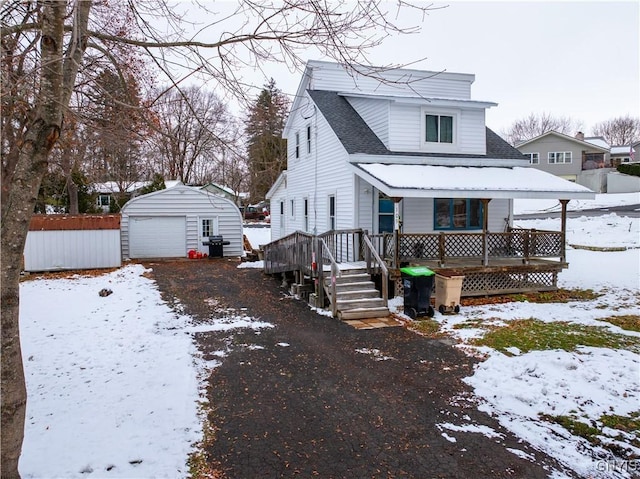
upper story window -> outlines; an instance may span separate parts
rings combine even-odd
[[[452,144],[454,141],[453,126],[454,128],[454,117],[449,115],[443,115],[425,114],[425,141],[428,143],[445,143]]]
[[[568,151],[569,152],[548,152],[548,164],[565,164],[572,163],[572,152]]]
[[[307,150],[307,154],[310,154],[311,152],[311,134],[312,130],[311,125],[307,125],[306,130],[306,138]]]
[[[300,158],[300,136],[299,132],[296,132],[295,137],[295,158]]]
[[[527,156],[529,159],[530,164],[539,164],[539,153],[524,153],[524,156]]]

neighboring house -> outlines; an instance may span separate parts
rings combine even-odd
[[[193,250],[208,253],[209,247],[205,244],[211,236],[221,236],[230,243],[224,246],[224,256],[244,256],[242,219],[239,209],[231,200],[195,187],[177,185],[170,188],[154,192],[131,199],[121,210],[121,230],[122,254],[124,258],[166,258],[187,257],[188,251]]]
[[[529,160],[485,126],[485,112],[496,103],[471,99],[472,74],[408,70],[384,70],[354,73],[335,63],[312,61],[307,64],[283,133],[288,145],[288,166],[267,194],[271,204],[272,240],[287,243],[295,232],[314,235],[337,230],[360,230],[370,235],[379,255],[387,260],[392,275],[402,263],[435,262],[440,266],[449,262],[442,255],[471,257],[476,267],[489,267],[489,253],[485,233],[494,232],[505,235],[512,225],[513,198],[550,198],[567,201],[574,198],[594,199],[593,191],[530,167]],[[468,274],[465,289],[479,295],[502,287],[473,286]],[[442,246],[452,238],[467,252],[456,251],[454,245]],[[554,277],[565,264],[556,263],[548,272]],[[266,270],[272,269],[265,250]],[[464,245],[466,241],[475,241],[474,246]],[[284,271],[279,267],[270,271]]]
[[[636,152],[637,145],[624,145],[622,146],[612,146],[610,150],[610,154],[611,162],[612,167],[616,167],[624,163],[628,163],[637,161],[635,156]]]
[[[95,183],[91,185],[90,190],[91,193],[96,194],[96,207],[106,213],[110,211],[110,206],[112,198],[118,198],[121,202],[123,204],[131,198],[137,196],[142,189],[152,183],[148,181],[134,182],[127,182],[123,183],[112,181],[101,183]]]
[[[610,147],[604,139],[598,137],[586,138],[580,132],[574,137],[553,131],[549,132],[517,145],[518,150],[527,156],[532,166],[537,169],[541,170],[588,187],[597,192],[602,192],[604,187],[602,183],[606,180],[606,171],[591,171],[611,167],[609,152]]]
[[[218,194],[223,196],[231,200],[240,207],[248,197],[248,193],[238,192],[235,191],[231,188],[212,182],[203,186],[202,189],[206,190],[214,194]]]

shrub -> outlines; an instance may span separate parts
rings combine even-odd
[[[621,164],[617,167],[617,171],[621,173],[630,175],[635,176],[640,176],[640,163],[623,163],[625,164]]]

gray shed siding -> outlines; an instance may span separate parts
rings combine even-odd
[[[185,254],[191,249],[202,250],[201,239],[199,235],[199,218],[216,218],[217,230],[213,232],[222,236],[231,243],[224,246],[224,256],[242,256],[244,252],[242,240],[243,234],[241,213],[235,204],[228,199],[218,195],[210,194],[205,191],[181,185],[155,192],[132,199],[123,208],[121,214],[121,230],[122,254],[124,258],[130,258],[130,217],[184,217],[186,221]]]

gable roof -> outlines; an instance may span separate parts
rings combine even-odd
[[[551,130],[550,131],[531,139],[525,141],[517,145],[518,149],[522,148],[524,146],[537,141],[548,136],[554,136],[564,140],[573,142],[578,144],[584,147],[588,147],[592,150],[597,150],[603,152],[609,152],[609,149],[589,141],[584,141],[577,138]]]
[[[429,157],[470,158],[515,159],[520,160],[524,158],[522,153],[508,143],[490,129],[486,128],[486,155],[416,152],[398,152],[389,150],[371,129],[344,96],[334,91],[308,90],[307,92],[349,154],[390,155]]]

